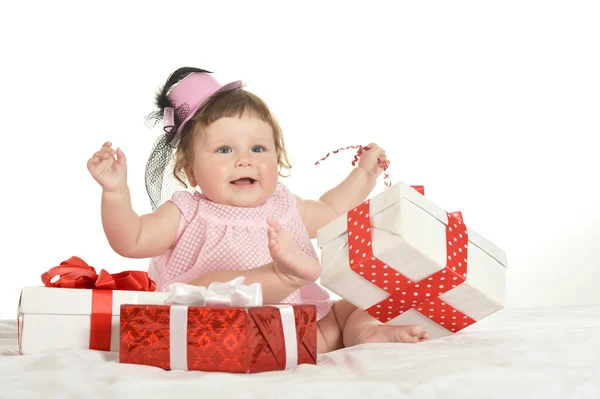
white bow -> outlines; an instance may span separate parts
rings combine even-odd
[[[181,283],[172,283],[169,288],[170,292],[169,296],[165,299],[164,304],[169,305],[175,304],[193,306],[221,306],[242,307],[263,306],[262,286],[259,282],[248,285],[244,285],[245,277],[241,276],[225,283],[215,282],[210,284],[208,288],[201,286],[197,286]]]

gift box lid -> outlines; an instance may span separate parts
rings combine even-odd
[[[22,289],[19,304],[19,314],[43,314],[66,315],[82,315],[89,316],[91,313],[92,293],[92,289],[61,288],[34,286],[27,286]],[[168,298],[169,292],[128,291],[126,290],[112,290],[112,316],[120,316],[121,304],[162,304]]]
[[[402,182],[400,182],[391,186],[386,190],[370,199],[370,208],[371,214],[369,218],[374,228],[383,228],[387,229],[395,224],[385,224],[389,227],[383,227],[381,222],[384,218],[373,218],[400,201],[407,201],[430,215],[446,226],[448,222],[446,211],[441,208],[418,192],[412,187]],[[347,233],[347,213],[338,217],[328,224],[317,231],[317,240],[319,248],[323,248],[328,244],[343,235]],[[469,244],[476,246],[493,258],[506,269],[507,265],[506,255],[504,251],[495,245],[468,226],[468,221],[464,221],[468,230]],[[391,231],[394,233],[401,235],[399,231]]]

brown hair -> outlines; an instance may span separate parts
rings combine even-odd
[[[232,90],[219,93],[214,96],[202,106],[188,123],[181,135],[181,139],[175,153],[175,164],[173,170],[174,177],[187,187],[184,168],[194,162],[193,146],[195,137],[199,127],[205,128],[217,120],[224,117],[241,117],[244,112],[248,112],[270,125],[273,131],[277,161],[279,168],[279,176],[288,177],[281,173],[283,169],[292,169],[285,148],[283,134],[280,126],[267,105],[260,97],[241,88]]]

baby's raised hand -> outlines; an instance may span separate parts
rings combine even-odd
[[[389,165],[391,163],[386,158],[385,150],[374,143],[370,143],[368,146],[364,147],[359,159],[358,166],[364,169],[373,175],[373,176],[378,177],[384,170],[381,164]]]
[[[109,192],[119,192],[127,188],[127,174],[126,159],[124,154],[118,147],[116,151],[111,148],[112,142],[107,142],[87,161],[87,167],[93,178],[100,184],[104,191]]]

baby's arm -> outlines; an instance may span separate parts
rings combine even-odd
[[[363,202],[374,187],[376,178],[365,170],[361,168],[355,168],[344,181],[337,186],[323,194],[319,200],[312,200],[302,199],[297,197],[297,207],[304,223],[308,231],[310,238],[316,238],[316,233],[318,229],[324,226],[339,216]]]
[[[140,217],[133,211],[129,197],[129,189],[121,193],[103,192],[102,199],[102,220],[105,232],[111,247],[120,255],[132,258],[144,258],[159,255],[168,249],[176,237],[181,214],[179,209],[172,202],[168,201],[152,213]],[[288,277],[279,271],[272,262],[254,269],[241,271],[229,270],[218,271],[204,275],[189,284],[208,287],[212,282],[226,282],[243,275],[247,285],[257,282],[261,282],[263,289],[263,299],[265,303],[278,303],[303,285]]]
[[[386,161],[385,151],[372,142],[362,155],[356,168],[338,185],[321,196],[318,201],[297,199],[297,207],[311,238],[316,238],[316,231],[330,222],[340,215],[345,213],[364,202],[376,185],[376,180],[383,170],[378,165],[378,159]]]
[[[171,202],[166,202],[152,213],[139,216],[132,210],[129,188],[125,187],[122,191],[117,192],[103,191],[101,204],[102,222],[106,236],[111,247],[114,251],[122,256],[130,258],[150,258],[164,253],[174,242],[178,230],[181,214],[178,208]]]
[[[111,247],[120,255],[132,258],[144,258],[159,255],[168,249],[176,237],[181,216],[179,208],[172,202],[168,201],[152,213],[140,217],[133,211],[129,195],[130,190],[126,189],[122,192],[102,192],[102,220],[105,232]],[[282,273],[272,262],[254,269],[241,271],[227,270],[213,272],[200,277],[189,284],[208,287],[212,282],[225,282],[241,276],[245,276],[245,285],[260,282],[263,288],[263,299],[265,303],[278,303],[304,284],[300,281],[289,277]]]
[[[137,215],[132,208],[129,188],[127,184],[127,167],[125,154],[118,147],[116,151],[111,148],[112,142],[106,142],[87,162],[88,169],[93,178],[99,183],[103,190],[101,200],[101,215],[103,227],[109,243],[113,250],[122,256],[132,258],[147,258],[159,255],[169,248],[175,240],[181,215],[177,207],[169,201],[152,213],[141,216]]]

